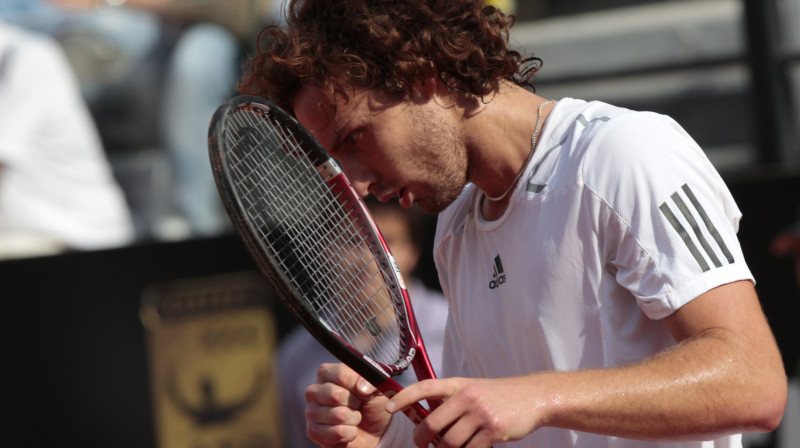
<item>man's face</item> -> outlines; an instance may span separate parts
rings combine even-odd
[[[458,197],[466,182],[467,170],[466,150],[458,138],[450,110],[440,107],[433,101],[412,102],[391,100],[387,96],[372,90],[356,89],[347,104],[332,105],[320,89],[305,86],[295,100],[294,107],[297,118],[320,142],[330,155],[338,160],[358,193],[363,197],[371,193],[384,202],[396,196],[402,206],[409,207],[416,202],[427,213],[438,213]]]

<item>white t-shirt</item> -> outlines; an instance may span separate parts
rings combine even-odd
[[[48,38],[0,23],[0,166],[0,236],[11,234],[34,234],[53,239],[75,249],[91,249],[115,246],[130,242],[133,236],[131,217],[123,194],[113,178],[95,127],[67,61],[57,44]]]
[[[700,148],[671,118],[652,113],[636,112],[596,102],[562,98],[550,114],[535,153],[501,218],[488,223],[480,214],[481,191],[471,184],[439,218],[435,246],[435,259],[443,289],[450,305],[442,376],[507,377],[548,370],[567,371],[618,366],[634,362],[676,344],[660,321],[699,295],[719,285],[743,279],[753,280],[736,237],[740,213],[725,185]],[[740,435],[709,442],[652,443],[544,427],[520,441],[495,446],[561,448],[695,447],[740,448]]]

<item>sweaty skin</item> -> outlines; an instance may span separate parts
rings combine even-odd
[[[620,368],[571,372],[548,372],[521,377],[492,380],[455,378],[417,383],[403,390],[387,403],[387,411],[395,412],[415,401],[427,398],[441,398],[446,402],[416,429],[414,441],[419,446],[425,446],[435,434],[451,425],[445,436],[447,446],[459,446],[471,437],[476,446],[521,438],[543,425],[645,440],[709,440],[737,432],[770,431],[779,425],[786,397],[786,379],[781,370],[770,368],[782,364],[778,351],[769,343],[773,340],[750,282],[741,281],[718,287],[700,296],[663,321],[679,345],[637,364]]]

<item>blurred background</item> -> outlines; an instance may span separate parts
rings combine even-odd
[[[258,30],[279,18],[280,0],[0,0],[0,120],[14,124],[25,112],[49,123],[63,123],[85,113],[87,140],[98,149],[85,155],[97,176],[15,170],[20,155],[4,154],[0,138],[0,288],[5,382],[10,398],[1,441],[4,446],[37,446],[66,443],[87,446],[261,446],[282,447],[280,406],[276,403],[271,361],[275,347],[295,324],[259,278],[224,215],[211,176],[206,147],[207,126],[214,109],[233,93],[244,59],[253,51]],[[518,17],[511,39],[545,61],[536,83],[537,93],[548,98],[574,97],[671,115],[696,139],[727,182],[744,215],[739,234],[765,310],[781,347],[788,374],[796,386],[800,332],[794,312],[800,299],[796,266],[800,229],[800,0],[493,0],[494,4]],[[79,206],[54,193],[42,201],[61,204],[63,216],[45,214],[29,227],[14,205],[2,205],[10,186],[35,195],[52,179],[54,191],[105,190],[121,211],[114,217],[97,218],[91,235],[59,234]],[[784,424],[776,433],[746,437],[747,447],[800,447],[800,399],[795,385]],[[431,255],[425,254],[416,272],[430,287],[438,287]],[[62,107],[48,85],[74,89],[77,103]],[[52,53],[60,65],[44,62]],[[67,140],[53,131],[52,141]]]

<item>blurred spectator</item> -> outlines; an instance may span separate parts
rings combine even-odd
[[[230,224],[221,206],[211,173],[207,153],[207,129],[210,118],[217,106],[234,94],[242,60],[258,31],[273,14],[272,0],[107,0],[34,0],[22,6],[19,0],[10,0],[20,4],[7,13],[25,25],[48,32],[59,40],[79,75],[83,93],[94,115],[110,157],[133,208],[139,238],[176,239],[191,236],[211,236],[227,230]]]
[[[425,242],[426,222],[418,209],[403,209],[395,202],[381,203],[369,198],[367,202],[375,220],[396,260],[400,271],[404,273],[409,294],[434,371],[440,370],[444,338],[444,329],[448,312],[448,306],[445,298],[440,292],[427,288],[418,277],[411,275],[415,270],[420,259]],[[325,362],[339,362],[318,343],[304,327],[298,326],[284,338],[279,348],[277,365],[280,388],[281,407],[283,411],[285,435],[288,448],[317,447],[306,435],[305,402],[305,388],[315,381],[318,366]],[[411,367],[396,379],[405,386],[416,381],[416,377]]]
[[[173,55],[168,64],[163,94],[162,120],[164,144],[170,158],[172,169],[174,196],[178,214],[186,221],[191,235],[208,236],[221,233],[229,227],[229,220],[223,209],[213,178],[208,156],[207,143],[208,127],[210,119],[217,107],[234,94],[234,90],[240,73],[239,64],[242,52],[235,36],[219,25],[208,23],[199,23],[184,31],[176,43]]]
[[[202,1],[192,0],[128,0],[124,2],[108,2],[149,12],[159,19],[159,42],[164,58],[160,62],[160,100],[151,114],[157,116],[158,146],[163,147],[170,169],[172,194],[157,192],[155,198],[167,204],[154,204],[161,216],[151,217],[148,232],[161,239],[173,239],[188,236],[209,236],[221,233],[229,228],[229,221],[221,206],[209,165],[207,153],[207,127],[215,108],[234,94],[246,43],[250,43],[271,11],[271,2],[267,0]],[[96,5],[93,0],[50,0],[63,6],[75,7]]]
[[[0,258],[51,254],[70,249],[85,250],[112,247],[129,243],[133,236],[129,212],[123,195],[113,177],[93,122],[81,95],[71,69],[57,44],[47,37],[0,22]]]
[[[210,118],[219,105],[234,94],[246,43],[251,42],[270,12],[271,2],[267,0],[202,1],[192,0],[127,0],[124,5],[145,9],[156,14],[174,38],[169,56],[165,62],[160,109],[160,130],[161,142],[168,155],[171,168],[175,216],[157,224],[156,233],[163,238],[187,236],[211,236],[229,229],[229,221],[223,210],[212,175],[207,154],[207,131]],[[87,0],[51,0],[60,3],[76,4]]]

